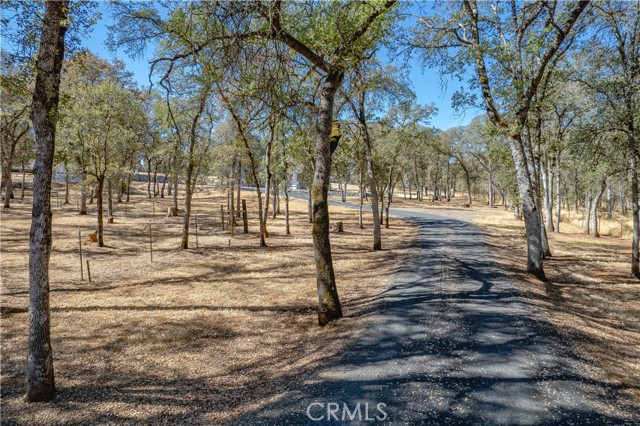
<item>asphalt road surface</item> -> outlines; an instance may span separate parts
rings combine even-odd
[[[614,389],[585,375],[584,364],[536,310],[523,299],[493,261],[482,232],[469,222],[420,212],[394,211],[396,215],[413,218],[421,227],[412,255],[406,258],[386,291],[378,295],[375,310],[365,329],[340,356],[328,360],[300,383],[291,383],[275,403],[235,419],[234,424],[263,425],[334,425],[338,424],[371,425],[629,425],[638,423],[615,416],[611,401]]]

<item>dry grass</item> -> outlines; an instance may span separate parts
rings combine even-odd
[[[545,260],[545,272],[550,282],[542,283],[522,273],[526,266],[526,242],[523,222],[515,220],[512,213],[497,211],[491,215],[483,215],[476,218],[476,223],[488,231],[490,243],[495,250],[498,263],[515,278],[514,282],[530,301],[540,309],[564,338],[568,340],[585,360],[609,380],[621,386],[631,406],[640,404],[640,283],[630,275],[631,240],[617,237],[596,238],[582,234],[579,218],[561,223],[561,233],[548,233],[553,256]],[[605,234],[614,234],[613,226],[603,221],[602,228]],[[619,220],[613,220],[617,225],[619,230]]]
[[[74,204],[54,208],[54,240],[50,271],[51,285],[52,334],[58,397],[51,403],[27,404],[23,402],[27,327],[28,277],[27,269],[30,198],[1,213],[2,322],[2,418],[8,424],[48,425],[105,423],[232,424],[234,417],[278,397],[277,390],[288,384],[302,381],[320,359],[336,354],[362,326],[369,308],[362,300],[383,290],[390,276],[408,248],[415,225],[396,219],[384,234],[386,251],[371,252],[371,228],[359,229],[355,210],[330,207],[332,221],[343,220],[346,233],[332,235],[334,264],[346,318],[329,327],[317,327],[315,273],[305,201],[292,200],[292,235],[284,235],[284,215],[270,222],[269,248],[258,248],[255,193],[245,191],[250,218],[250,235],[239,234],[232,239],[220,229],[219,206],[224,201],[221,193],[201,188],[194,201],[194,211],[198,216],[198,249],[180,250],[181,218],[161,217],[171,201],[156,199],[155,218],[152,222],[153,202],[146,197],[146,186],[139,183],[125,214],[123,205],[116,205],[114,224],[105,224],[105,248],[85,243],[85,257],[91,261],[92,283],[79,280],[78,225],[85,235],[95,230],[95,204],[90,206],[89,216],[78,216]],[[149,260],[148,237],[150,220],[154,235],[154,262]]]

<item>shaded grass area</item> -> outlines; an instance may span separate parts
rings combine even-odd
[[[570,342],[592,369],[594,375],[599,374],[620,387],[625,401],[621,402],[637,409],[640,405],[640,283],[630,275],[631,241],[623,239],[607,237],[595,238],[581,234],[578,226],[568,223],[561,223],[561,233],[548,233],[553,256],[545,260],[545,269],[549,282],[543,283],[531,278],[523,272],[526,266],[526,241],[524,237],[524,223],[513,219],[512,215],[500,213],[477,218],[476,222],[488,232],[491,248],[496,254],[496,260],[506,272],[513,277],[518,289],[547,317],[559,333]]]
[[[359,329],[359,322],[366,320],[372,296],[384,290],[415,232],[415,224],[394,219],[390,230],[384,230],[385,251],[372,252],[372,228],[358,229],[356,211],[331,206],[331,221],[343,220],[346,233],[331,235],[338,288],[347,318],[322,329],[317,326],[314,264],[306,202],[291,200],[292,235],[285,235],[283,214],[269,222],[269,248],[259,248],[256,194],[243,191],[248,206],[251,232],[245,235],[239,226],[233,239],[220,226],[219,208],[226,201],[222,193],[200,187],[192,209],[198,216],[198,249],[192,232],[192,248],[180,251],[181,218],[163,218],[171,199],[148,200],[144,184],[137,184],[130,204],[115,204],[115,224],[105,224],[105,248],[84,242],[85,258],[91,262],[92,282],[80,281],[78,246],[78,225],[85,237],[96,228],[95,204],[89,206],[89,216],[77,216],[74,204],[54,208],[54,241],[50,272],[53,347],[58,396],[50,403],[30,404],[23,403],[27,326],[28,280],[28,237],[30,221],[30,198],[3,212],[0,229],[2,285],[2,370],[1,387],[3,423],[33,425],[116,423],[129,424],[220,424],[278,398],[278,389],[291,382],[303,381],[316,364],[340,351]],[[149,221],[153,232],[154,262],[149,257]]]

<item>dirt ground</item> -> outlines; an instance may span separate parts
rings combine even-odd
[[[221,230],[219,209],[224,200],[222,193],[200,187],[193,203],[198,223],[198,249],[192,233],[190,250],[180,250],[181,218],[164,218],[170,199],[147,199],[146,184],[136,184],[129,204],[115,204],[115,224],[105,224],[105,248],[86,242],[88,234],[96,229],[95,204],[90,205],[88,216],[77,216],[75,192],[69,205],[62,205],[62,188],[56,188],[53,195],[54,239],[50,270],[53,350],[58,395],[53,402],[33,404],[23,403],[27,328],[28,278],[28,237],[30,222],[30,191],[24,203],[17,200],[1,215],[1,369],[2,424],[36,425],[91,424],[98,422],[112,424],[233,424],[233,418],[278,396],[271,390],[289,382],[303,381],[316,362],[338,353],[368,316],[367,297],[382,292],[410,243],[416,225],[393,218],[391,229],[383,231],[385,251],[372,252],[371,227],[357,228],[357,211],[330,206],[331,221],[343,220],[345,232],[331,237],[338,287],[346,318],[324,328],[317,327],[315,273],[306,202],[291,199],[291,235],[284,235],[284,214],[269,222],[268,248],[259,248],[256,195],[249,191],[242,191],[248,205],[250,234],[243,234],[241,225],[233,238]],[[90,261],[92,283],[80,280],[78,241],[78,227],[82,230],[84,258]],[[149,251],[149,225],[153,236],[153,263]]]

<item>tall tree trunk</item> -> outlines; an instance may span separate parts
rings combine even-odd
[[[590,229],[589,225],[590,223],[591,207],[592,199],[589,193],[587,193],[585,199],[585,209],[583,223],[583,232],[586,234],[590,234]]]
[[[50,333],[49,284],[48,268],[52,243],[51,227],[52,217],[50,201],[60,81],[60,76],[64,54],[64,38],[68,23],[68,13],[69,4],[67,0],[47,1],[36,65],[36,79],[33,97],[31,115],[36,141],[36,157],[34,166],[32,219],[29,244],[29,326],[28,349],[26,368],[26,400],[30,402],[51,400],[55,394],[55,384]]]
[[[156,161],[154,169],[153,178],[153,197],[155,198],[158,194],[158,189],[157,191],[158,186],[157,181],[157,174],[159,163],[159,161]]]
[[[148,198],[152,198],[151,187],[151,181],[152,183],[151,174],[151,161],[148,157],[147,160],[147,164],[148,168],[147,173],[148,183],[147,188],[148,194]]]
[[[6,154],[6,158],[2,158],[3,163],[4,161],[5,166],[3,170],[2,177],[3,186],[5,190],[5,197],[4,208],[10,208],[10,199],[14,197],[12,186],[12,165],[16,147],[20,139],[27,131],[25,130],[21,135],[17,137],[11,142],[9,150]],[[2,154],[5,155],[4,151]]]
[[[308,219],[309,223],[313,223],[313,199],[311,187],[309,187],[308,192],[308,197],[307,201],[308,209]]]
[[[272,178],[271,169],[271,156],[272,148],[275,136],[275,122],[269,123],[270,131],[269,138],[267,144],[267,148],[265,160],[265,194],[263,211],[261,227],[261,231],[265,239],[269,237],[269,234],[267,228],[267,224],[270,196]]]
[[[26,175],[26,166],[23,162],[21,165],[22,171],[22,175],[21,194],[21,200],[24,200],[25,196]]]
[[[288,179],[285,183],[284,189],[285,205],[285,232],[288,236],[290,233],[290,229],[289,210],[289,206]],[[285,176],[286,174],[286,168],[285,170]]]
[[[364,228],[363,223],[363,210],[364,192],[363,171],[361,167],[360,169],[359,190],[359,199],[358,216],[358,220],[359,228],[362,229]]]
[[[467,187],[467,194],[468,204],[471,205],[472,203],[472,193],[470,176],[468,171],[466,167],[464,166],[463,165],[463,170],[465,174],[465,179]]]
[[[109,178],[107,182],[108,202],[108,223],[112,223],[114,222],[113,217],[113,207],[112,188],[112,184],[110,179]]]
[[[126,197],[126,201],[127,203],[130,202],[130,197],[131,181],[131,177],[129,174],[127,180]]]
[[[540,174],[542,178],[543,194],[543,201],[545,216],[545,228],[553,232],[554,230],[553,220],[552,195],[553,177],[549,160],[546,158],[540,161]]]
[[[87,197],[86,190],[83,185],[81,188],[80,198],[80,202],[79,215],[86,215],[87,213]]]
[[[489,188],[488,195],[489,199],[488,201],[488,205],[491,209],[494,205],[494,193],[493,172],[493,167],[490,161],[489,163],[489,169],[488,173],[489,177]]]
[[[527,272],[531,273],[541,280],[546,280],[546,278],[543,267],[542,223],[536,199],[538,195],[535,187],[531,181],[531,177],[525,156],[521,136],[517,135],[509,140],[512,155],[516,171],[516,176],[525,224],[527,240]]]
[[[197,137],[197,128],[200,118],[203,113],[208,95],[202,93],[197,112],[196,113],[191,124],[189,140],[189,145],[187,169],[185,184],[185,200],[183,222],[181,248],[184,249],[189,249],[189,232],[192,198],[195,181],[193,175],[195,166],[194,163],[194,154]],[[174,202],[177,206],[177,187],[175,187]]]
[[[607,177],[606,175],[602,177],[600,188],[596,192],[593,198],[591,209],[591,235],[596,238],[599,238],[600,236],[598,228],[598,224],[597,209],[600,202],[602,196],[607,187]]]
[[[373,160],[373,152],[372,145],[366,125],[366,121],[364,121],[364,107],[361,103],[361,122],[363,126],[363,136],[365,141],[367,169],[369,180],[369,184],[371,192],[371,208],[373,219],[373,250],[382,250],[381,235],[381,220],[379,214],[379,197],[377,183],[375,176]]]
[[[175,179],[173,185],[173,206],[177,213],[178,209],[178,185],[177,176],[175,176],[174,179]]]
[[[239,159],[238,161],[237,176],[236,180],[237,188],[236,207],[237,217],[242,217],[241,200],[241,185],[242,169],[241,162]]]
[[[165,174],[162,179],[162,185],[160,191],[160,198],[164,199],[165,197],[165,189],[167,181],[168,175],[169,174]]]
[[[561,209],[561,184],[560,161],[560,154],[557,154],[556,161],[556,211],[555,225],[554,230],[556,233],[560,233]]]
[[[96,192],[97,214],[97,218],[98,224],[97,231],[98,247],[104,247],[103,228],[104,223],[103,220],[103,197],[104,181],[105,177],[102,176],[97,179]]]
[[[65,192],[63,204],[70,204],[69,197],[69,173],[68,168],[66,162],[64,166],[65,178]]]
[[[278,185],[279,183],[276,176],[274,175],[272,179],[273,181],[272,207],[273,207],[272,215],[272,219],[276,219],[277,215],[278,205],[277,201],[278,195]]]
[[[312,189],[314,223],[312,232],[314,253],[317,275],[317,289],[319,301],[318,322],[322,326],[343,316],[336,285],[335,275],[333,267],[330,238],[328,199],[328,189],[330,180],[331,164],[330,135],[332,130],[333,118],[334,97],[342,83],[344,76],[343,72],[337,71],[329,74],[325,79],[321,87],[316,130],[316,158],[314,178]]]
[[[9,167],[9,171],[5,184],[5,191],[4,208],[10,208],[10,201],[12,194],[12,175],[10,171],[12,167]]]
[[[124,192],[124,187],[125,183],[120,179],[118,182],[117,187],[117,197],[116,199],[117,203],[122,203],[122,199]]]
[[[639,197],[640,186],[638,180],[638,154],[637,149],[632,144],[631,167],[631,181],[632,203],[633,230],[632,243],[632,256],[631,263],[632,275],[640,279],[640,195]]]

